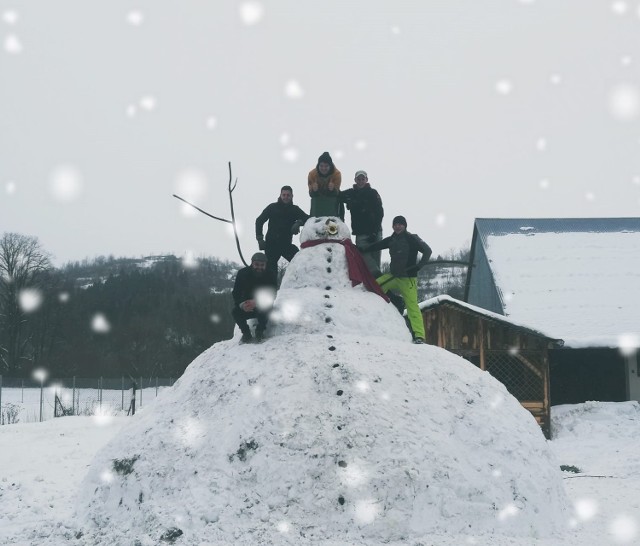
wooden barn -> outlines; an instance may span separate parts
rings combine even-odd
[[[486,371],[504,384],[507,389],[535,418],[540,425],[546,437],[550,438],[550,405],[549,349],[562,346],[562,340],[549,338],[540,332],[515,323],[505,317],[447,296],[439,296],[421,303],[427,343],[433,344],[459,355]]]
[[[640,364],[637,357],[640,337],[640,218],[484,219],[475,220],[464,301],[539,331],[550,337],[564,339],[564,346],[549,349],[551,404],[581,403],[588,400],[609,401],[640,400]]]

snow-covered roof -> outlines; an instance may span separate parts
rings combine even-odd
[[[488,259],[505,315],[509,318],[543,331],[549,336],[562,338],[568,347],[618,347],[622,336],[634,335],[640,331],[640,218],[570,218],[566,219],[476,219],[476,244],[482,244]]]
[[[462,301],[447,295],[441,295],[422,301],[419,305],[420,309],[431,309],[439,306],[443,304],[449,304],[482,316],[489,320],[517,328],[538,336],[544,337],[554,342],[559,346],[563,346],[563,340],[551,338],[541,331],[530,328],[529,326],[513,320],[502,315]]]

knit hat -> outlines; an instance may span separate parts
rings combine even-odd
[[[280,191],[288,191],[292,193],[293,195],[293,191],[291,186],[287,185],[286,185],[282,187]]]
[[[327,163],[332,166],[333,166],[333,161],[329,153],[330,152],[324,152],[318,159],[318,164],[321,163]]]
[[[267,262],[267,258],[265,254],[261,252],[255,252],[251,258],[252,263],[253,262]]]
[[[401,224],[405,226],[406,229],[407,225],[407,222],[404,216],[397,216],[393,219],[392,224],[392,225],[399,224]]]

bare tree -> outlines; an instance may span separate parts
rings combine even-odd
[[[43,273],[51,268],[50,257],[42,248],[37,238],[15,233],[4,233],[0,239],[0,369],[10,374],[16,373],[22,366],[25,360],[30,360],[30,354],[29,347],[31,335],[27,328],[28,318],[27,314],[20,304],[20,293],[27,288],[37,289],[41,288]]]

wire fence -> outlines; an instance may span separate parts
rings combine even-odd
[[[162,378],[158,377],[144,378],[121,377],[117,378],[82,378],[74,377],[39,381],[35,379],[21,378],[9,378],[0,376],[0,425],[37,422],[67,415],[106,415],[133,414],[136,410],[153,401],[161,391],[173,385],[175,378]]]

